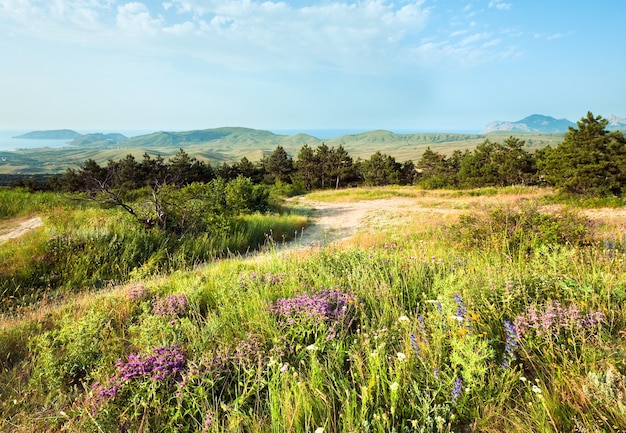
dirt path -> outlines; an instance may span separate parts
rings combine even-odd
[[[454,221],[463,213],[477,210],[492,205],[502,205],[525,201],[534,197],[532,195],[506,195],[508,196],[470,197],[395,197],[382,199],[345,202],[326,202],[309,200],[306,196],[295,198],[294,202],[312,209],[312,222],[295,242],[290,243],[289,249],[300,248],[317,247],[346,240],[360,233],[376,233],[386,228],[400,230],[411,225],[433,226]],[[606,225],[626,234],[626,209],[600,208],[581,211],[585,216],[600,225]],[[549,205],[546,210],[550,212]]]
[[[303,197],[298,197],[294,202],[313,209],[311,214],[312,224],[307,227],[295,243],[296,246],[305,247],[315,247],[346,240],[363,231],[377,231],[385,226],[400,226],[411,218],[412,214],[420,213],[430,216],[458,215],[462,210],[452,208],[427,206],[417,198],[399,197],[371,200],[344,202],[329,202],[313,201]]]
[[[9,220],[10,224],[6,225],[0,225],[0,243],[5,242],[10,239],[18,238],[25,234],[25,233],[43,225],[43,220],[39,217],[35,217],[30,219],[22,220]]]

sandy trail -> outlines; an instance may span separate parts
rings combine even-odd
[[[287,249],[317,247],[346,240],[360,233],[376,233],[385,228],[400,230],[412,224],[428,225],[433,226],[455,221],[459,215],[497,205],[519,203],[533,198],[534,194],[484,197],[396,197],[380,199],[345,202],[326,202],[309,200],[306,196],[297,198],[292,201],[312,209],[311,217],[312,222],[297,240],[286,245]],[[600,225],[607,225],[626,233],[626,208],[597,208],[583,210],[581,214]],[[547,205],[545,211],[556,211]]]
[[[13,220],[10,225],[8,231],[3,230],[4,227],[0,227],[0,243],[6,242],[11,239],[18,238],[30,231],[43,225],[42,217],[34,217],[21,221],[17,221]]]
[[[329,202],[313,201],[303,197],[299,197],[293,201],[312,209],[311,217],[312,222],[304,231],[292,246],[309,247],[316,247],[346,240],[354,236],[360,231],[376,231],[383,226],[399,226],[409,218],[411,213],[420,212],[431,215],[437,215],[457,214],[462,212],[458,209],[424,206],[417,198],[401,197],[345,202]]]

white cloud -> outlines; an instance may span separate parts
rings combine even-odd
[[[513,4],[509,3],[503,3],[502,0],[491,0],[489,3],[489,8],[495,8],[501,10],[510,10]]]
[[[302,6],[271,0],[169,0],[161,2],[142,0],[0,0],[0,13],[8,11],[12,21],[21,23],[23,29],[70,46],[77,43],[108,51],[118,51],[130,54],[139,52],[164,58],[171,56],[184,57],[240,71],[291,71],[324,70],[376,75],[393,70],[414,69],[425,63],[447,59],[459,63],[466,64],[508,57],[511,48],[492,31],[488,32],[479,21],[459,22],[446,34],[441,30],[424,33],[436,9],[424,0],[329,0]],[[501,0],[490,0],[489,7],[505,9],[511,6]]]
[[[116,23],[118,27],[124,31],[133,34],[146,33],[151,34],[155,34],[162,29],[164,23],[162,18],[153,18],[148,9],[143,3],[135,2],[130,2],[117,7]]]

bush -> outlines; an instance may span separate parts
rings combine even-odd
[[[562,210],[552,213],[542,212],[534,205],[523,205],[517,208],[512,206],[502,206],[486,212],[460,216],[459,223],[451,227],[451,234],[466,247],[492,248],[496,250],[503,250],[513,255],[519,253],[526,254],[540,246],[562,245],[583,246],[591,243],[591,227],[590,222],[576,212],[569,210]]]

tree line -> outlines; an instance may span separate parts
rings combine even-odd
[[[448,156],[427,148],[418,161],[397,162],[394,157],[378,151],[368,159],[353,159],[342,146],[332,147],[322,144],[314,148],[306,144],[301,147],[295,159],[280,145],[269,155],[256,162],[244,158],[234,163],[223,163],[215,166],[190,156],[182,149],[173,157],[166,161],[160,156],[155,157],[145,153],[140,161],[130,155],[118,161],[109,161],[106,166],[101,166],[93,160],[87,160],[77,169],[68,169],[64,175],[50,177],[44,182],[31,182],[27,179],[22,180],[22,185],[52,190],[76,192],[129,191],[147,187],[155,190],[165,185],[181,188],[194,183],[207,183],[220,179],[227,183],[239,178],[245,178],[255,185],[291,184],[295,190],[309,190],[363,185],[376,186],[395,184],[402,185],[418,185],[424,188],[469,188],[516,185],[546,185],[556,187],[567,193],[598,196],[626,194],[626,140],[622,131],[607,131],[608,120],[589,113],[578,122],[576,128],[570,127],[562,142],[554,148],[549,146],[534,152],[526,151],[524,140],[510,136],[501,144],[487,139],[473,150],[455,151]]]

